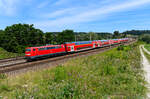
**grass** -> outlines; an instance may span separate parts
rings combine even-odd
[[[21,54],[8,52],[2,48],[0,48],[0,59],[11,58],[19,56],[23,56],[23,54],[19,55]]]
[[[143,50],[144,54],[149,61],[150,63],[150,55]],[[150,44],[147,44],[143,47],[146,48],[149,52],[150,50]]]
[[[149,51],[150,51],[150,44],[146,44],[144,47]]]
[[[140,54],[139,49],[137,44],[129,46],[119,46],[122,48],[116,48],[112,50],[96,55],[88,56],[88,57],[72,59],[63,65],[60,65],[47,70],[43,70],[39,72],[31,72],[16,77],[12,77],[6,78],[2,74],[2,78],[0,78],[0,96],[3,98],[13,99],[16,98],[27,99],[31,98],[38,99],[90,99],[109,99],[107,98],[116,99],[142,99],[145,95],[147,91],[146,87],[144,86],[146,83],[143,77],[143,72],[140,65]]]

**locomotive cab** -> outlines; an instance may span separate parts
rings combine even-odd
[[[27,60],[31,60],[31,57],[32,59],[34,49],[30,48],[26,48],[25,53],[25,57]]]
[[[31,53],[32,49],[29,49],[29,48],[25,50],[25,56],[31,56]]]

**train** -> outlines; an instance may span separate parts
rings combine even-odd
[[[68,53],[72,53],[82,51],[98,48],[102,47],[111,46],[118,44],[125,43],[129,41],[129,38],[121,38],[123,39],[118,39],[102,40],[87,41],[83,41],[69,42],[65,42],[64,44],[56,45],[50,45],[35,47],[27,47],[25,50],[25,58],[28,60],[26,61],[31,61],[37,59],[45,57],[60,55],[66,54]]]

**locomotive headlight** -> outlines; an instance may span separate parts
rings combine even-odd
[[[30,54],[25,54],[28,55],[32,55]]]

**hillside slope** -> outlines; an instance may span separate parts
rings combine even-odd
[[[16,53],[14,53],[8,52],[2,48],[0,46],[0,59],[10,58],[15,57],[20,55]]]

